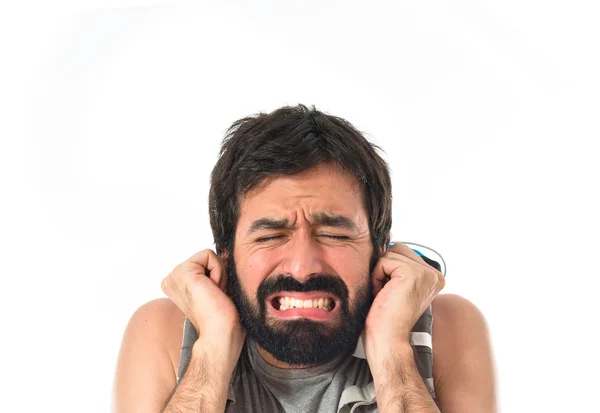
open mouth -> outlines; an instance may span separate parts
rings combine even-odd
[[[271,304],[275,310],[283,312],[292,309],[320,309],[326,312],[332,312],[336,306],[336,302],[333,298],[326,296],[319,297],[317,296],[311,298],[303,299],[291,296],[281,295],[282,296],[277,296],[271,299]]]

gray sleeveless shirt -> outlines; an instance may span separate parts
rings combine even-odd
[[[260,412],[297,413],[367,413],[378,412],[372,376],[365,356],[361,336],[354,351],[343,354],[329,362],[315,367],[300,369],[281,369],[268,364],[259,354],[254,341],[247,337],[230,382],[225,413],[256,413]],[[432,348],[431,341],[432,314],[430,307],[420,318],[413,328],[410,339],[417,367],[433,399],[436,400],[433,382]],[[184,375],[191,358],[191,349],[199,335],[186,317],[177,381],[177,385]]]

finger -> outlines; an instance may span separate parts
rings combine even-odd
[[[375,284],[379,284],[383,285],[384,284],[387,277],[382,267],[382,262],[384,259],[382,256],[376,264],[372,271],[371,276],[372,274],[372,279]]]
[[[409,258],[414,261],[420,264],[428,265],[421,257],[421,256],[412,249],[406,245],[401,243],[395,243],[385,252],[391,252],[397,254],[402,255]]]
[[[446,283],[446,280],[442,273],[436,270],[437,274],[438,282],[438,288],[437,293],[441,292],[444,288]],[[434,269],[435,271],[435,268]]]
[[[374,278],[373,279],[373,297],[376,297],[383,288],[385,284],[385,282],[381,282]]]
[[[170,287],[169,284],[169,280],[171,276],[171,273],[161,281],[161,289],[165,295],[169,296]]]
[[[376,265],[372,273],[373,289],[374,297],[380,291],[389,280],[394,279],[400,280],[404,279],[415,278],[418,284],[430,284],[439,285],[440,278],[444,279],[443,275],[432,267],[414,261],[409,257],[399,254],[391,254],[382,257]],[[421,273],[423,276],[416,276]]]
[[[195,264],[201,266],[212,281],[219,286],[222,278],[223,274],[222,262],[215,252],[209,249],[206,249],[194,255],[187,260],[187,262]]]
[[[384,286],[390,279],[390,273],[388,261],[392,260],[384,256],[379,259],[372,272],[373,294],[375,297]]]
[[[164,293],[180,310],[184,311],[177,296],[174,292],[173,287],[174,280],[171,273],[161,281],[161,288]]]
[[[413,262],[430,270],[435,271],[438,276],[443,278],[443,274],[438,270],[423,260],[421,256],[420,256],[407,246],[403,244],[394,244],[386,253],[395,258],[403,261],[409,260]],[[393,248],[397,246],[397,248]]]
[[[412,274],[414,271],[414,267],[419,263],[416,263],[409,258],[401,255],[394,255],[390,256],[385,256],[381,258],[376,266],[376,272],[374,269],[374,278],[381,282],[384,282],[392,278],[396,278],[401,277],[407,274]]]

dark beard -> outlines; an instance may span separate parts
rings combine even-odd
[[[243,290],[239,280],[232,254],[229,254],[227,261],[232,298],[239,312],[241,322],[248,336],[278,360],[291,365],[302,366],[318,365],[330,361],[354,348],[363,329],[368,312],[373,301],[373,288],[370,276],[365,276],[366,284],[358,289],[354,305],[350,308],[347,287],[340,277],[329,274],[317,274],[308,279],[305,283],[301,283],[290,276],[280,275],[267,278],[258,288],[256,300],[253,304]],[[283,291],[298,292],[323,291],[334,295],[341,301],[338,322],[334,325],[328,322],[322,322],[305,319],[266,321],[266,297]],[[372,259],[370,271],[376,261]]]

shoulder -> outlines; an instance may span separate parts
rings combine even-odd
[[[159,298],[147,302],[139,307],[132,315],[127,326],[126,333],[132,341],[138,342],[138,346],[148,347],[152,351],[157,352],[166,353],[170,359],[173,365],[173,369],[176,375],[180,357],[180,350],[183,333],[183,329],[185,318],[185,314],[168,298]]]
[[[139,307],[130,318],[124,333],[117,361],[113,385],[112,402],[112,411],[117,412],[150,411],[158,411],[168,398],[176,384],[176,378],[179,359],[178,349],[183,329],[184,316],[170,299],[162,298],[147,302]]]
[[[434,358],[434,363],[439,362],[438,366],[445,366],[450,363],[450,359],[454,359],[453,355],[465,352],[475,343],[488,340],[488,330],[486,321],[481,311],[469,300],[461,296],[453,294],[440,294],[432,301],[432,312],[433,318],[432,335]]]
[[[469,300],[459,295],[453,294],[439,294],[432,302],[432,312],[435,319],[445,323],[449,323],[466,322],[465,317],[472,322],[486,323],[484,317],[481,311]]]
[[[494,411],[495,399],[495,388],[493,360],[487,323],[483,314],[472,302],[463,297],[453,294],[440,294],[432,302],[433,325],[432,329],[434,378],[437,395],[441,405],[446,405],[446,411],[470,411],[477,407],[481,411]],[[465,392],[470,396],[464,398]]]

